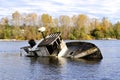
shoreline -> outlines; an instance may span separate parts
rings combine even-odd
[[[11,39],[0,39],[0,41],[26,41],[28,40],[23,40]],[[120,39],[112,38],[104,38],[100,39],[90,39],[93,40],[118,40]],[[67,40],[68,40],[68,39],[67,38]]]
[[[26,40],[22,40],[10,39],[0,39],[0,41],[28,41]]]

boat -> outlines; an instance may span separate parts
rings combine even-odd
[[[72,58],[76,58],[91,59],[101,59],[103,58],[102,54],[100,50],[95,44],[89,42],[75,41],[71,41],[73,40],[66,42],[68,41],[63,40],[61,36],[61,32],[58,32],[52,33],[45,37],[43,34],[43,33],[41,30],[43,37],[43,38],[36,43],[34,39],[32,39],[28,41],[29,45],[30,46],[26,46],[19,48],[22,50],[26,53],[26,56],[38,57],[43,56],[43,57],[48,56],[46,57],[51,56],[61,57]]]

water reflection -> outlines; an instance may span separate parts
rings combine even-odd
[[[77,79],[77,78],[89,76],[90,75],[85,75],[87,71],[88,72],[90,69],[91,71],[96,73],[99,67],[101,61],[99,60],[93,60],[77,59],[64,58],[52,57],[30,57],[30,69],[28,69],[32,71],[30,72],[32,76],[34,76],[38,75],[37,79],[44,80],[42,79],[48,80],[52,80],[50,79],[57,80],[73,79]],[[94,73],[92,73],[93,75],[94,77]],[[71,75],[72,74],[74,75]],[[79,75],[80,74],[82,75]]]
[[[82,62],[86,64],[101,64],[99,63],[103,60],[99,59],[72,59],[73,61]]]
[[[66,65],[66,60],[63,58],[60,59],[56,57],[30,57],[30,69],[28,69],[32,71],[30,72],[32,76],[34,76],[38,75],[37,78],[37,79],[44,80],[44,79],[47,80],[53,80],[51,79],[56,80],[61,80],[62,78],[61,73],[62,75],[62,68],[63,70],[65,63]]]
[[[39,64],[50,65],[54,65],[61,66],[67,63],[66,62],[67,59],[63,58],[53,57],[30,57],[31,63],[32,64],[37,64],[35,63]]]
[[[61,58],[55,57],[30,57],[31,63],[32,64],[36,64],[36,63],[49,65],[53,65],[62,66],[68,63],[66,62],[69,61],[73,61],[78,62],[82,62],[86,64],[97,64],[101,62],[101,60],[99,59],[77,59],[67,58],[59,57]]]

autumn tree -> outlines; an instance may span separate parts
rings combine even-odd
[[[68,39],[67,35],[70,34],[70,30],[71,26],[70,28],[71,24],[70,26],[71,21],[70,17],[66,15],[61,15],[59,18],[60,25],[62,28],[63,37],[66,39],[67,37]]]
[[[53,26],[55,27],[59,27],[59,22],[58,18],[54,18],[53,21]]]
[[[115,38],[120,39],[120,22],[115,23],[117,24],[113,24],[107,19],[109,18],[103,17],[101,20],[96,18],[90,18],[84,14],[74,15],[71,17],[70,17],[67,15],[62,15],[57,18],[53,18],[48,14],[37,15],[36,13],[22,14],[21,14],[17,11],[15,11],[12,15],[12,19],[10,19],[6,17],[2,18],[0,22],[0,38],[3,39],[19,39],[24,40],[34,38],[34,39],[38,39],[42,38],[40,34],[37,30],[38,30],[38,28],[42,26],[46,27],[45,35],[49,34],[53,32],[58,32],[58,31],[62,32],[62,37],[65,39],[96,39],[111,38]]]
[[[51,25],[52,21],[52,16],[51,16],[47,14],[43,14],[41,15],[41,19],[43,26],[46,26],[47,27]]]
[[[24,19],[24,24],[27,26],[36,26],[37,24],[37,14],[35,13],[31,13],[27,15],[26,15]]]
[[[66,15],[63,15],[59,17],[59,19],[61,26],[65,27],[69,27],[70,25],[70,17]]]
[[[13,24],[15,27],[19,27],[21,23],[22,16],[21,15],[18,11],[16,11],[12,14]]]
[[[112,24],[108,19],[104,17],[102,20],[102,25],[105,29],[105,30],[110,27],[111,27],[111,23]]]
[[[117,22],[114,26],[113,31],[114,29],[115,37],[118,39],[120,39],[120,22]]]
[[[98,19],[94,18],[93,17],[90,21],[90,29],[92,30],[96,28],[101,25],[101,23]]]
[[[71,18],[72,24],[73,27],[78,27],[77,22],[78,18],[79,17],[75,15]]]
[[[2,17],[0,24],[3,25],[8,25],[9,20],[8,19],[7,17],[3,18]]]
[[[81,28],[89,25],[89,19],[86,15],[82,14],[80,14],[79,16],[78,14],[77,25],[80,29]]]

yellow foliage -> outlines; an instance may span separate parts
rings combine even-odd
[[[101,26],[97,26],[96,28],[97,30],[101,30],[103,28]]]
[[[92,37],[90,35],[86,35],[86,38],[84,39],[88,40],[92,40]]]
[[[52,17],[51,16],[47,14],[44,14],[40,17],[42,17],[42,22],[45,23],[51,23],[52,21]]]

